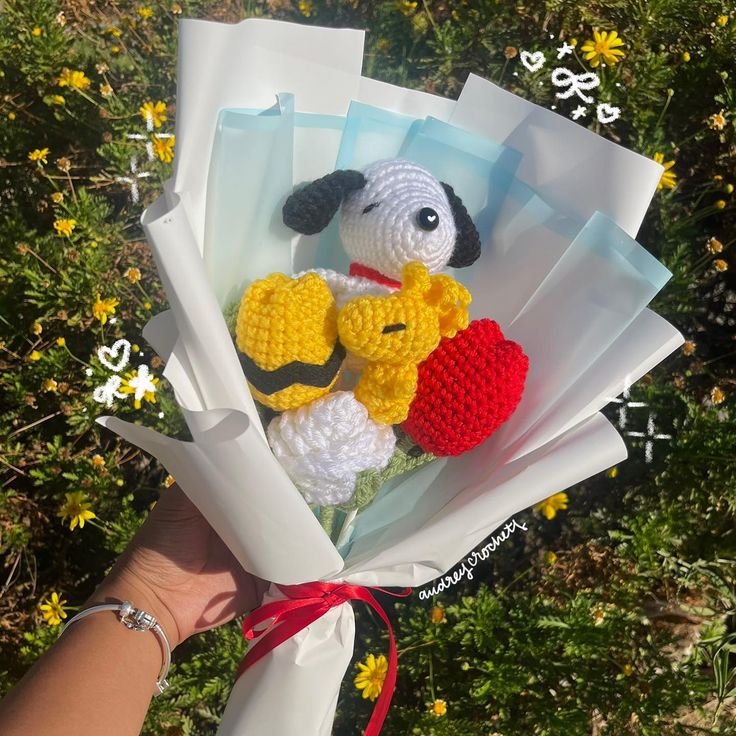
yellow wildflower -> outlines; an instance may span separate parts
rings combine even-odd
[[[298,9],[301,14],[306,17],[311,17],[314,8],[313,3],[309,0],[299,0],[298,5]]]
[[[691,54],[687,51],[684,51],[681,56],[682,61],[685,62],[690,62],[691,58]]]
[[[543,557],[545,564],[552,566],[556,563],[558,557],[555,552],[550,550],[544,553],[544,557]]]
[[[53,592],[50,598],[39,606],[44,618],[50,626],[56,626],[60,624],[62,620],[67,618],[67,614],[63,607],[67,601],[60,599],[58,593]]]
[[[723,200],[716,200],[715,205],[716,209],[717,209],[721,210],[725,208],[727,203]]]
[[[71,168],[71,160],[67,157],[62,157],[56,160],[56,164],[59,170],[65,173],[69,172]]]
[[[433,716],[440,717],[445,716],[447,712],[447,705],[445,700],[439,699],[435,699],[433,703],[429,707],[430,712]]]
[[[141,279],[141,271],[136,267],[130,267],[123,274],[126,279],[132,284],[138,283]]]
[[[56,341],[56,345],[59,347],[65,347],[66,345],[66,341],[64,337],[58,337]]]
[[[124,394],[132,394],[134,398],[134,407],[139,410],[142,404],[142,400],[155,404],[156,402],[156,392],[159,379],[151,375],[146,365],[141,365],[138,369],[127,373],[120,386],[119,391]]]
[[[552,520],[557,514],[558,510],[566,510],[568,506],[568,497],[566,493],[562,492],[553,495],[536,504],[534,510],[544,515],[548,520]]]
[[[151,18],[153,14],[153,10],[148,7],[140,7],[136,11],[140,18],[144,20]]]
[[[33,323],[30,329],[31,333],[37,336],[41,335],[43,328],[41,324],[37,322],[36,322],[34,323]]]
[[[611,479],[615,479],[618,475],[619,471],[617,466],[613,466],[615,467],[609,468],[606,472],[606,476]]]
[[[693,355],[696,351],[696,343],[691,340],[686,340],[682,347],[682,351],[685,356],[689,356]]]
[[[354,681],[356,688],[363,691],[362,696],[365,699],[376,700],[380,694],[385,680],[388,668],[388,663],[385,656],[381,655],[377,658],[372,654],[368,654],[365,664],[360,661],[357,665],[360,670],[359,674],[355,677]]]
[[[727,15],[721,15],[717,17],[716,21],[717,25],[721,27],[725,27],[728,24],[729,20],[729,16]]]
[[[726,395],[724,391],[720,387],[716,386],[711,389],[710,395],[710,399],[713,404],[716,405],[723,403],[725,401]]]
[[[507,60],[510,60],[514,58],[518,55],[518,48],[511,46],[507,46],[504,51],[504,55]]]
[[[119,46],[115,45],[116,46],[111,46],[111,48],[110,50],[112,54],[116,54],[120,53],[121,49]]]
[[[9,112],[7,116],[8,120],[13,121],[16,119],[16,115],[13,111]]]
[[[106,29],[106,32],[116,38],[120,38],[122,34],[121,30],[119,28],[113,27],[111,26]]]
[[[653,160],[664,167],[664,171],[657,186],[658,191],[665,188],[670,189],[674,189],[677,183],[677,178],[675,173],[671,169],[676,164],[674,160],[666,162],[664,160],[664,153],[658,152],[653,155]]]
[[[31,30],[31,35],[35,37],[40,37],[42,34],[42,30],[40,27],[36,26]]]
[[[416,11],[418,3],[414,1],[404,0],[396,0],[396,9],[404,15],[408,17],[412,15]]]
[[[91,461],[94,468],[101,468],[105,466],[105,460],[100,454],[95,454],[91,457]]]
[[[28,360],[32,362],[35,362],[41,359],[42,355],[39,351],[33,350],[28,356]]]
[[[91,80],[87,77],[83,71],[77,70],[71,70],[65,67],[64,67],[58,81],[58,86],[79,90],[86,90],[91,85]]]
[[[152,304],[149,302],[147,301],[143,303],[143,307],[146,311],[150,311],[152,308]]]
[[[175,2],[171,6],[171,12],[176,15],[178,15],[182,13],[182,8],[180,4]]]
[[[101,95],[106,98],[111,97],[113,93],[113,89],[110,84],[105,83],[100,85],[99,90]]]
[[[622,671],[624,675],[628,677],[632,675],[634,670],[633,666],[629,663],[628,663],[623,666]]]
[[[144,121],[148,124],[149,122],[156,128],[160,128],[163,122],[167,121],[166,108],[165,102],[160,101],[156,102],[148,101],[139,108],[139,112]]]
[[[447,623],[447,619],[443,608],[437,605],[435,605],[430,611],[430,621],[434,624],[440,624]]]
[[[619,47],[623,46],[624,43],[615,30],[608,32],[593,31],[594,39],[588,39],[581,48],[585,59],[590,62],[591,67],[596,68],[603,62],[608,65],[612,66],[619,62],[624,55],[623,51]]]
[[[711,254],[717,254],[723,251],[724,247],[721,241],[714,237],[710,237],[706,244],[706,250]]]
[[[711,129],[716,130],[723,130],[726,124],[726,119],[723,108],[718,113],[714,113],[708,117],[708,125]]]
[[[155,137],[153,140],[153,149],[156,156],[165,163],[169,163],[173,161],[174,156],[175,136],[171,135],[170,137],[166,138]]]
[[[57,516],[63,519],[69,519],[70,523],[70,530],[74,530],[78,525],[80,529],[84,527],[85,522],[97,516],[90,510],[91,504],[85,500],[85,494],[81,491],[66,493],[66,501],[62,506],[57,514]]]
[[[30,161],[37,162],[40,164],[48,164],[47,157],[49,153],[49,148],[46,147],[41,149],[34,149],[28,153],[28,158]]]
[[[63,202],[64,198],[64,194],[61,192],[54,192],[50,195],[52,200],[55,204],[59,204]]]
[[[604,610],[600,607],[596,607],[590,612],[594,620],[594,624],[597,626],[602,625],[606,615]]]
[[[77,222],[75,219],[68,218],[66,219],[61,219],[54,221],[53,226],[56,231],[58,236],[63,237],[69,237],[75,229]]]
[[[65,104],[65,98],[61,95],[53,95],[50,99],[51,104],[55,105],[60,106]]]
[[[49,392],[54,392],[58,389],[58,384],[55,379],[51,378],[47,378],[43,383],[42,387],[44,391]]]
[[[728,268],[728,263],[722,259],[718,259],[713,262],[714,267],[717,272],[725,272]]]
[[[92,314],[94,318],[100,321],[103,325],[107,322],[108,316],[115,313],[115,309],[119,302],[116,298],[101,299],[100,293],[97,293],[95,302],[92,307]]]

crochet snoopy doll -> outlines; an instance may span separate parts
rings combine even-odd
[[[450,185],[439,181],[421,166],[406,160],[393,159],[375,162],[362,171],[338,170],[309,184],[289,197],[283,208],[283,223],[300,233],[310,235],[323,231],[341,208],[340,234],[343,245],[352,262],[349,275],[323,269],[314,270],[328,283],[339,306],[358,295],[387,293],[400,287],[402,270],[408,263],[418,261],[425,265],[433,275],[449,267],[464,267],[476,262],[481,252],[480,236],[465,207]]]
[[[241,303],[236,341],[247,378],[258,401],[280,413],[269,422],[267,433],[272,450],[307,500],[325,509],[358,502],[358,476],[364,471],[383,471],[394,456],[397,424],[424,457],[457,455],[476,447],[509,418],[521,398],[529,362],[518,344],[505,339],[498,325],[490,319],[468,320],[469,292],[449,276],[438,273],[448,267],[468,267],[480,257],[480,237],[465,207],[452,188],[413,162],[398,159],[375,162],[363,171],[341,170],[324,176],[289,196],[283,208],[284,223],[307,236],[323,231],[340,210],[340,240],[352,261],[349,274],[319,268],[291,278],[277,273],[250,286]],[[346,355],[357,359],[360,378],[355,388],[338,384]],[[330,514],[324,514],[323,522],[328,529]]]

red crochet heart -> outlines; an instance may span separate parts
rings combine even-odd
[[[425,451],[440,456],[452,456],[461,454],[475,447],[486,439],[510,417],[521,399],[529,364],[528,359],[518,344],[505,338],[497,323],[489,319],[474,320],[466,329],[456,334],[454,338],[444,338],[418,369],[418,388],[410,408],[408,418],[402,425],[405,432]]]

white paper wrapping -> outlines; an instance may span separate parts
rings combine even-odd
[[[658,180],[662,167],[600,138],[573,123],[471,76],[457,103],[361,78],[362,33],[251,20],[232,26],[186,20],[181,25],[175,174],[163,196],[144,214],[143,225],[172,308],[149,323],[145,336],[167,363],[166,372],[192,432],[193,442],[181,442],[108,416],[102,423],[160,459],[248,571],[279,584],[338,579],[363,585],[420,586],[443,574],[513,514],[618,462],[627,455],[622,440],[598,410],[672,351],[683,340],[673,327],[644,307],[667,279],[666,271],[633,240]],[[448,135],[459,150],[455,172],[459,191],[479,221],[485,251],[476,265],[458,274],[474,293],[473,317],[492,316],[527,351],[531,365],[528,388],[516,414],[495,436],[465,456],[437,461],[390,483],[347,529],[338,552],[271,453],[222,317],[222,308],[248,281],[274,270],[297,270],[340,257],[328,238],[287,236],[269,218],[294,184],[326,174],[340,164],[400,153],[432,158],[436,140]],[[218,733],[229,736],[284,736],[331,733],[339,686],[352,655],[354,623],[351,607],[336,608],[252,666],[236,683]],[[282,144],[224,161],[218,148],[227,138],[236,149],[242,117],[272,107],[259,123],[275,141],[287,123],[294,131]],[[345,147],[346,118],[351,102],[401,113],[353,148]],[[480,196],[470,175],[473,165],[493,167],[498,178],[497,144],[504,144],[500,163],[509,167],[510,190],[495,203]],[[467,150],[464,130],[488,140],[486,163]],[[418,135],[407,138],[413,120],[428,118]],[[270,181],[245,180],[250,165]]]

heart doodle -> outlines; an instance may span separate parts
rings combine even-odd
[[[520,59],[525,68],[531,72],[535,72],[544,66],[546,58],[543,52],[539,51],[533,53],[523,50],[520,53]]]
[[[130,355],[131,343],[125,339],[119,339],[110,347],[103,346],[99,348],[97,352],[97,356],[101,364],[114,372],[118,372],[124,368],[128,363]]]
[[[619,107],[612,106],[607,103],[600,103],[597,107],[597,118],[600,123],[607,124],[616,120],[620,117],[621,111]]]

